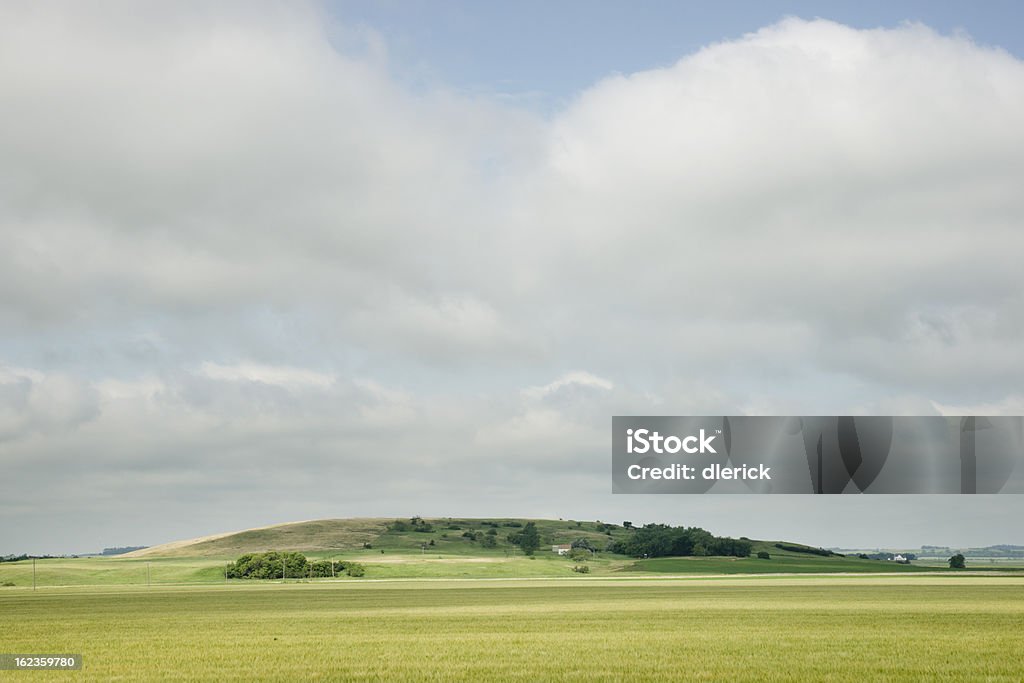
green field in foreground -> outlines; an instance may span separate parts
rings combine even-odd
[[[597,579],[240,585],[138,589],[15,589],[0,593],[0,609],[5,621],[0,652],[82,653],[85,664],[83,671],[46,673],[47,680],[444,680],[585,681],[598,680],[903,681],[1020,681],[1024,675],[1024,577],[922,575],[888,576],[614,580]]]

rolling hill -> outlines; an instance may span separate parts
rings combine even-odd
[[[522,558],[522,554],[507,538],[531,521],[536,524],[542,540],[539,559],[553,555],[549,546],[586,539],[597,549],[634,532],[624,526],[593,521],[504,518],[481,519],[463,518],[425,518],[417,526],[399,518],[350,518],[294,522],[173,542],[136,551],[121,557],[145,559],[200,558],[231,560],[243,554],[273,550],[302,552],[312,557],[346,557],[368,562],[403,563],[405,572],[411,570],[409,563],[486,562],[493,563]],[[592,568],[598,572],[616,571],[693,574],[844,572],[903,572],[928,571],[926,567],[837,555],[823,556],[806,552],[810,547],[794,543],[784,543],[781,549],[775,541],[752,540],[753,550],[751,557],[668,557],[638,559],[607,553],[600,553],[602,560]],[[762,560],[756,557],[759,550],[769,553],[772,559]]]
[[[428,518],[418,530],[389,528],[407,520],[396,518],[349,518],[292,522],[162,544],[122,555],[127,558],[211,557],[230,559],[244,553],[283,550],[317,554],[347,552],[370,549],[392,553],[414,552],[421,553],[427,544],[432,554],[500,556],[507,554],[510,546],[505,539],[531,521],[535,523],[545,544],[566,544],[580,538],[586,538],[599,547],[629,531],[623,527],[599,522],[581,522],[569,520],[514,519]],[[473,538],[479,535],[496,537],[496,546],[488,548]]]
[[[157,545],[122,555],[126,558],[212,557],[221,558],[232,558],[245,553],[279,550],[311,552],[362,548],[364,543],[371,543],[387,532],[387,525],[394,520],[386,518],[349,518],[292,522],[206,536]]]

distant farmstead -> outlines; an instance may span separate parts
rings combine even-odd
[[[562,544],[558,545],[552,545],[552,551],[560,555],[565,555],[569,553],[572,549],[570,544]]]

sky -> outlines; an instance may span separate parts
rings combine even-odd
[[[516,516],[694,524],[718,533],[851,547],[1022,543],[1022,496],[612,496],[609,441],[612,415],[1023,414],[1024,202],[1024,68],[1019,9],[1011,3],[714,3],[376,3],[3,3],[0,17],[0,553],[88,552],[111,546],[143,545],[287,521],[348,516]]]

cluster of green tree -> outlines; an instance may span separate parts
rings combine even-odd
[[[62,556],[42,555],[30,555],[26,554],[16,555],[10,555],[0,556],[0,562],[16,562],[31,559],[55,559]],[[71,557],[77,557],[76,555]]]
[[[706,556],[710,555],[746,557],[751,553],[752,545],[751,541],[733,539],[729,537],[717,537],[705,530],[697,527],[674,527],[662,524],[648,524],[636,530],[626,538],[613,541],[607,546],[609,551],[634,557],[697,556]]]
[[[895,560],[896,554],[889,552],[878,552],[876,553],[861,553],[857,555],[860,559],[883,560],[890,561]],[[908,561],[913,560],[917,560],[917,555],[913,553],[908,553],[904,554],[901,554],[904,559]]]
[[[598,551],[598,549],[588,538],[580,537],[571,542],[571,549],[575,550],[578,549],[593,553]]]
[[[401,520],[397,520],[387,525],[388,531],[403,532],[407,532],[412,531],[417,532],[428,533],[434,530],[433,526],[418,516],[414,516],[407,521]]]
[[[538,531],[534,522],[527,522],[521,531],[513,532],[507,536],[507,540],[512,544],[521,548],[526,555],[532,556],[536,550],[540,548],[540,536]]]
[[[482,548],[494,548],[498,546],[497,537],[497,532],[496,528],[492,527],[486,533],[479,531],[475,531],[469,530],[464,532],[461,536],[471,542],[480,542]]]
[[[366,573],[362,564],[350,561],[308,560],[302,553],[269,551],[270,552],[245,554],[226,567],[226,578],[249,579],[312,578],[334,577],[344,574],[354,577],[361,577]]]
[[[810,554],[827,557],[834,556],[844,557],[845,555],[823,548],[817,548],[799,545],[784,543],[775,543],[775,547],[781,550],[792,552]]]
[[[964,555],[960,553],[957,553],[949,558],[948,562],[951,569],[966,569],[966,563]]]
[[[147,548],[147,546],[126,546],[124,547],[116,547],[104,548],[100,554],[105,556],[125,554],[131,552]]]

